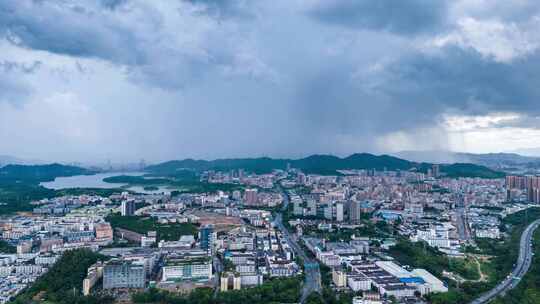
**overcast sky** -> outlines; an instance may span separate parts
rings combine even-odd
[[[403,150],[444,149],[473,152],[494,152],[539,147],[540,140],[540,1],[455,0],[449,1],[417,0],[404,1],[382,0],[230,0],[155,1],[151,0],[1,0],[0,5],[0,154],[57,161],[78,161],[101,160],[128,161],[143,158],[152,161],[190,157],[205,158],[252,156],[298,157],[314,153],[350,154],[356,152],[388,153]]]

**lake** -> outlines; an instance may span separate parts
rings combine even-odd
[[[108,183],[103,181],[103,179],[114,176],[124,175],[135,176],[143,175],[145,173],[139,172],[118,172],[114,173],[103,173],[92,175],[79,175],[68,177],[58,177],[53,181],[40,183],[43,187],[51,189],[58,190],[73,188],[95,188],[108,189],[125,187],[128,184],[116,183]],[[172,190],[160,185],[158,190],[150,191],[146,191],[140,186],[132,186],[124,189],[133,191],[138,193],[151,194],[170,193]]]

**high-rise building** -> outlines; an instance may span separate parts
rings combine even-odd
[[[528,202],[540,203],[540,199],[536,194],[538,189],[540,189],[540,176],[534,176],[530,175],[526,176],[522,176],[508,175],[505,180],[506,187],[508,191],[514,190],[515,189],[524,190],[527,196]]]
[[[121,215],[124,216],[133,216],[135,213],[135,201],[133,200],[123,200],[121,204]]]
[[[337,222],[343,222],[344,218],[344,204],[341,202],[336,202],[335,206],[336,214],[335,212],[335,217]]]
[[[213,248],[213,240],[214,242],[213,235],[213,226],[211,225],[205,225],[200,229],[199,234],[200,245],[201,249],[211,252]]]
[[[360,222],[361,218],[361,202],[359,201],[348,201],[348,209],[349,221],[355,223],[356,223]]]
[[[438,164],[434,164],[432,167],[432,171],[433,177],[438,178],[440,175],[440,166]]]
[[[258,203],[258,193],[257,189],[246,189],[244,195],[245,205],[257,205]]]
[[[146,273],[144,264],[136,263],[130,261],[112,260],[105,265],[103,271],[103,289],[126,288],[144,288],[145,285]]]

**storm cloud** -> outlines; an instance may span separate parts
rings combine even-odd
[[[523,1],[511,6],[505,1],[352,1],[348,0],[270,1],[215,1],[210,0],[158,1],[127,0],[45,1],[0,1],[0,153],[24,157],[57,160],[133,160],[145,158],[151,161],[188,157],[206,158],[244,156],[301,156],[312,153],[333,153],[341,155],[362,151],[379,153],[415,149],[452,149],[474,151],[477,147],[456,143],[455,136],[467,136],[455,122],[467,123],[466,117],[512,117],[489,125],[489,130],[508,128],[532,131],[539,129],[540,32],[540,6],[533,1]]]

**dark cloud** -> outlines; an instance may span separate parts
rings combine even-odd
[[[47,2],[23,1],[1,1],[0,6],[0,34],[13,43],[20,46],[38,50],[42,50],[54,53],[80,57],[93,57],[122,63],[135,64],[144,60],[144,56],[139,50],[132,30],[104,18],[98,18],[95,13],[66,5],[53,5]]]
[[[244,156],[248,155],[299,156],[310,153],[331,153],[346,154],[359,151],[378,151],[377,140],[388,135],[438,127],[446,115],[489,115],[496,112],[513,112],[521,114],[521,120],[494,127],[517,126],[534,127],[539,114],[540,54],[536,53],[532,29],[520,37],[512,47],[500,49],[523,29],[531,28],[524,9],[506,14],[504,6],[467,8],[468,2],[415,0],[411,1],[316,1],[297,1],[279,0],[275,2],[190,0],[158,2],[150,1],[0,1],[0,47],[21,55],[17,62],[0,62],[0,101],[25,100],[35,90],[36,96],[24,110],[32,114],[17,110],[0,114],[7,127],[20,117],[32,121],[41,121],[41,126],[71,145],[66,151],[91,151],[93,147],[106,147],[98,153],[135,156],[139,155],[151,158]],[[462,28],[450,22],[469,17],[498,21],[494,27]],[[444,147],[444,133],[426,131],[420,140]],[[25,123],[20,135],[33,134],[35,124]],[[518,24],[504,24],[505,20],[517,20],[522,13],[525,19]],[[451,37],[441,45],[433,42]],[[5,129],[0,138],[10,136]],[[38,140],[29,136],[26,143]]]
[[[102,5],[110,9],[115,9],[120,6],[128,2],[128,0],[100,0]]]
[[[308,11],[310,15],[323,22],[359,29],[375,30],[379,31],[381,30],[399,34],[411,35],[421,33],[430,32],[434,32],[446,23],[448,1],[419,0],[405,1],[381,0],[376,1],[364,0],[321,0]]]
[[[203,8],[206,13],[219,18],[225,18],[238,17],[245,18],[254,16],[253,12],[249,9],[253,8],[254,1],[244,0],[236,0],[232,1],[222,0],[187,0],[188,2],[199,6]]]
[[[479,115],[500,111],[507,111],[523,113],[540,113],[538,102],[540,98],[540,88],[537,84],[540,80],[540,56],[538,52],[510,63],[502,63],[491,60],[471,49],[463,49],[455,47],[447,47],[441,53],[433,54],[418,53],[404,58],[388,66],[384,73],[384,78],[376,89],[385,92],[390,98],[413,104],[426,106],[440,104],[449,109],[455,109],[464,113]]]

